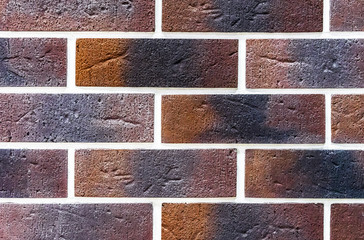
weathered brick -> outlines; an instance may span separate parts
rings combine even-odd
[[[232,197],[236,195],[236,151],[232,149],[225,150],[76,150],[75,184],[76,188],[75,192],[76,196],[93,197]]]
[[[234,0],[230,1],[222,0],[183,0],[179,1],[171,0],[163,0],[163,30],[175,32],[273,32],[317,32],[322,31],[323,23],[323,0],[273,0],[269,1],[265,0]]]
[[[162,213],[162,239],[209,239],[213,240],[228,239],[246,239],[250,240],[263,239],[279,239],[284,240],[299,239],[303,240],[310,239],[318,240],[323,239],[323,206],[320,204],[163,204]]]
[[[363,239],[364,233],[364,204],[332,204],[331,207],[331,231],[330,240],[341,240],[345,239],[350,240],[356,240]]]
[[[364,20],[363,15],[364,3],[363,1],[341,0],[331,0],[330,17],[330,31],[364,31]]]
[[[31,239],[103,239],[107,240],[116,239],[152,239],[152,208],[151,204],[35,204],[31,205],[11,204],[0,204],[0,222],[1,226],[0,235],[2,239],[16,239],[20,240]]]
[[[364,198],[364,151],[324,150],[247,150],[246,155],[246,179],[245,194],[247,197],[260,198]]]
[[[325,119],[324,112],[324,108],[325,104],[323,95],[239,95],[168,95],[162,97],[162,141],[166,143],[320,143],[324,142],[324,123]]]
[[[66,39],[27,38],[21,39],[8,39],[0,38],[0,86],[4,86],[37,87],[66,86],[66,65],[67,43]]]
[[[113,0],[102,0],[97,2],[88,0],[62,0],[58,1],[40,0],[31,1],[25,0],[5,0],[0,3],[0,30],[5,31],[154,31],[154,0],[127,0],[123,1]]]
[[[247,40],[247,69],[246,80],[248,88],[364,88],[364,66],[361,61],[364,59],[364,41],[356,39],[298,39],[300,40],[292,39],[287,40],[279,39],[272,40]]]
[[[77,39],[76,82],[78,86],[111,86],[134,87],[197,87],[224,88],[237,87],[238,57],[238,40],[206,40],[200,39],[196,40],[186,39]]]
[[[0,140],[11,142],[148,142],[153,141],[153,101],[153,95],[149,94],[0,94]]]
[[[332,132],[332,141],[336,143],[364,143],[364,130],[363,125],[364,121],[363,117],[364,113],[364,95],[334,95],[332,98],[332,126],[331,124]]]
[[[36,198],[50,198],[67,197],[67,150],[23,150],[1,149],[0,152],[0,198],[23,198],[27,197]]]

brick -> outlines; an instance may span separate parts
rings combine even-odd
[[[364,181],[363,177],[364,171],[364,151],[326,150],[247,150],[246,155],[246,177],[245,196],[256,198],[364,198]]]
[[[6,239],[17,239],[21,240],[30,239],[103,239],[107,240],[116,239],[152,239],[152,208],[151,204],[31,204],[1,204],[0,207],[1,214],[0,219],[1,228],[0,233],[1,238]]]
[[[66,86],[67,39],[27,38],[20,39],[20,38],[9,39],[0,38],[0,87],[49,87]]]
[[[5,31],[139,31],[154,31],[154,0],[127,0],[123,1],[113,0],[102,0],[97,2],[88,0],[62,0],[58,1],[38,0],[33,1],[23,0],[8,0],[0,2],[0,30]]]
[[[17,142],[149,142],[153,141],[153,119],[154,111],[153,107],[154,99],[153,95],[149,94],[0,94],[0,141]]]
[[[0,149],[0,198],[25,198],[29,197],[34,198],[54,198],[67,197],[67,150],[24,150]]]
[[[162,141],[165,143],[320,143],[324,142],[325,129],[324,124],[325,119],[324,114],[324,95],[236,95],[168,95],[162,97]]]
[[[273,0],[269,1],[265,0],[234,0],[230,1],[222,0],[183,0],[179,1],[169,0],[163,0],[163,31],[172,32],[320,32],[323,28],[323,0]]]
[[[196,40],[186,39],[77,39],[77,45],[76,68],[76,83],[78,86],[143,87],[198,87],[221,88],[237,88],[238,63],[238,40],[206,40],[200,39]]]
[[[236,150],[231,149],[221,150],[213,150],[77,150],[75,164],[75,192],[76,196],[87,197],[234,197],[236,194]]]
[[[364,95],[334,95],[332,98],[332,122],[331,126],[332,132],[332,141],[335,143],[363,143],[364,141],[363,117],[364,113]]]
[[[364,88],[364,65],[361,63],[364,58],[364,41],[356,39],[290,39],[286,40],[282,39],[276,39],[272,40],[247,40],[247,69],[246,80],[248,88]]]
[[[323,239],[323,205],[319,204],[227,204],[163,204],[162,211],[162,239],[209,239],[213,240],[224,239],[246,239],[250,240],[263,239],[279,239],[283,240],[300,239],[304,240],[309,239],[313,239],[318,240]]]
[[[330,17],[330,31],[364,31],[364,21],[362,11],[364,7],[364,1],[339,0],[331,0]]]
[[[331,240],[339,240],[346,239],[351,240],[362,239],[364,235],[364,204],[332,204],[331,207],[331,237],[330,235]]]

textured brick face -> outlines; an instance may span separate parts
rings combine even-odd
[[[0,94],[0,140],[11,142],[147,142],[153,140],[153,96],[148,94],[34,94]]]
[[[165,0],[163,3],[163,30],[175,32],[277,32],[317,32],[322,31],[323,7],[323,0],[274,0],[270,1],[264,0],[234,0],[230,1],[222,0],[184,0],[180,1],[170,0]]]
[[[364,95],[336,95],[332,97],[332,141],[336,143],[363,143],[364,141],[363,117],[364,113]]]
[[[2,204],[0,207],[0,224],[2,227],[0,231],[0,237],[3,239],[66,239],[103,239],[109,240],[114,239],[152,239],[152,206],[149,204],[75,204],[71,205],[67,204],[36,204],[32,205]]]
[[[364,31],[364,20],[363,15],[364,3],[363,1],[341,0],[330,0],[331,3],[330,16],[331,14],[330,23],[331,24],[330,29],[332,31]]]
[[[162,213],[162,239],[209,239],[213,240],[228,239],[246,239],[250,240],[263,239],[279,239],[283,240],[300,239],[313,239],[318,240],[323,239],[323,206],[316,204],[283,204],[279,205],[271,204],[262,205],[254,204],[163,204]]]
[[[228,149],[230,150],[78,150],[76,153],[76,196],[95,197],[231,197],[235,196],[236,180],[236,150]]]
[[[323,151],[317,150],[247,150],[246,155],[246,179],[245,194],[247,197],[260,198],[364,198],[364,152],[360,151],[351,151],[327,150]]]
[[[331,240],[340,240],[345,239],[356,240],[362,239],[364,235],[364,204],[332,204],[331,207]]]
[[[56,86],[66,86],[66,61],[67,41],[64,39],[49,39],[25,38],[23,39],[0,39],[0,86],[19,86],[23,87],[28,86],[30,87],[43,86],[51,87]]]
[[[63,150],[16,150],[0,149],[0,197],[5,198],[22,198],[26,197],[37,198],[45,197],[46,198],[67,197],[67,151]]]
[[[292,40],[287,40],[280,39],[276,40],[247,40],[247,88],[346,88],[364,88],[364,66],[362,62],[364,58],[364,41],[352,39],[348,40],[340,39]]]
[[[27,0],[5,0],[0,2],[0,30],[7,31],[154,31],[154,0],[127,0],[123,1],[115,0],[103,0],[99,1],[83,0],[62,0],[58,1],[42,0],[29,1]]]
[[[168,143],[279,143],[320,143],[324,141],[324,96],[320,95],[171,95],[162,97],[162,141]]]
[[[220,40],[156,39],[78,39],[77,44],[76,80],[78,86],[111,86],[134,87],[201,87],[222,88],[237,87],[237,63],[238,40]]]

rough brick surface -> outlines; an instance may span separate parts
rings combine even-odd
[[[318,240],[323,239],[323,206],[318,204],[260,204],[262,205],[254,204],[163,204],[162,213],[162,239],[209,239],[213,240],[230,239],[246,239],[250,240],[263,239],[278,239],[285,240],[300,239],[304,240],[309,239],[313,239]]]
[[[314,150],[247,150],[246,155],[246,179],[245,194],[247,197],[260,198],[364,198],[364,151]]]
[[[116,239],[152,239],[152,206],[148,204],[45,204],[23,205],[15,204],[0,204],[0,222],[1,226],[0,235],[1,239],[16,239],[20,240],[31,239],[87,239],[94,240],[103,239],[107,240]]]
[[[67,150],[18,150],[0,149],[0,198],[23,198],[27,197],[36,198],[46,198],[67,197]]]
[[[351,240],[356,240],[363,239],[364,233],[364,204],[332,204],[331,207],[331,233],[330,240],[340,240],[344,239]]]
[[[332,141],[336,143],[364,143],[364,130],[363,125],[364,121],[363,117],[364,113],[364,95],[336,95],[332,97]]]
[[[247,87],[250,88],[364,88],[364,66],[362,62],[364,59],[364,41],[355,39],[322,39],[308,40],[306,39],[294,40],[273,39],[275,40],[247,40]]]
[[[19,86],[23,87],[28,86],[30,87],[43,86],[51,87],[56,86],[66,86],[66,67],[67,43],[66,39],[43,39],[35,38],[13,39],[6,39],[0,38],[0,86]]]
[[[171,0],[163,0],[163,30],[177,32],[246,32],[318,32],[322,31],[323,21],[323,0],[274,0],[270,1],[266,0],[233,0],[229,1],[223,0],[183,0],[179,1]]]
[[[330,31],[364,31],[364,20],[363,15],[364,3],[363,1],[341,0],[331,0],[330,17]]]
[[[111,86],[134,87],[199,87],[222,88],[237,87],[238,59],[238,40],[209,40],[197,39],[199,40],[181,39],[77,39],[76,81],[78,86]]]
[[[41,0],[30,1],[28,0],[5,0],[0,2],[0,30],[5,31],[154,31],[154,0],[127,0],[123,1],[115,0],[103,0],[99,1],[83,0],[61,0],[57,1]]]
[[[153,141],[153,118],[154,112],[153,105],[153,95],[149,94],[0,94],[0,140],[11,142],[147,142]]]
[[[162,141],[168,143],[280,143],[322,143],[324,140],[324,108],[325,104],[323,95],[169,95],[162,97]]]
[[[94,197],[231,197],[235,196],[236,188],[236,151],[232,149],[226,150],[80,150],[76,151],[76,177],[75,182],[76,190],[75,192],[76,196]]]

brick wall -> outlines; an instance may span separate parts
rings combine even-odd
[[[0,0],[0,239],[126,239],[137,240],[216,239],[349,240],[362,239],[364,234],[364,78],[364,2],[345,0],[154,0],[63,0],[57,1],[35,0]]]

